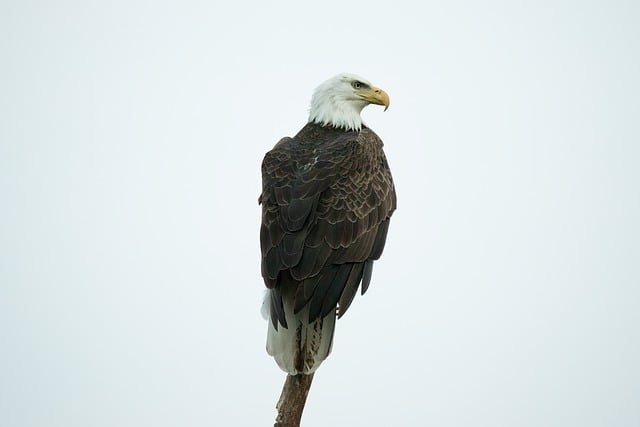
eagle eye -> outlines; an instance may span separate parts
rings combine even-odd
[[[352,84],[352,85],[355,89],[359,89],[363,87],[363,83],[362,83],[359,81],[354,81]]]

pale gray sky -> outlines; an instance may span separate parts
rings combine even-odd
[[[445,2],[265,2],[159,1],[71,2],[12,1],[0,4],[0,198],[0,426],[24,427],[272,425],[284,375],[265,351],[266,324],[258,313],[262,295],[258,245],[261,156],[283,136],[294,134],[305,122],[310,95],[317,84],[340,71],[360,74],[391,94],[391,109],[369,107],[362,116],[383,139],[396,182],[399,201],[386,248],[366,297],[358,297],[337,327],[333,353],[316,374],[304,418],[304,426],[621,427],[640,425],[640,171],[640,7],[635,1]]]

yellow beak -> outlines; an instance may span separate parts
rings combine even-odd
[[[363,99],[370,103],[378,105],[384,105],[385,107],[384,112],[389,108],[390,100],[388,94],[383,90],[379,88],[375,87],[370,87],[362,90],[357,93]]]

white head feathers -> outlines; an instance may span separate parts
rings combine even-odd
[[[309,122],[357,131],[361,130],[363,123],[360,114],[364,107],[371,103],[388,106],[389,102],[388,95],[380,89],[373,87],[367,80],[352,74],[343,73],[329,79],[316,88],[312,97],[310,108]]]

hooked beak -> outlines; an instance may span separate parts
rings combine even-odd
[[[366,89],[362,90],[357,93],[363,99],[372,104],[381,105],[385,106],[384,112],[389,108],[390,100],[388,94],[383,90],[379,88],[375,87],[371,87]]]

